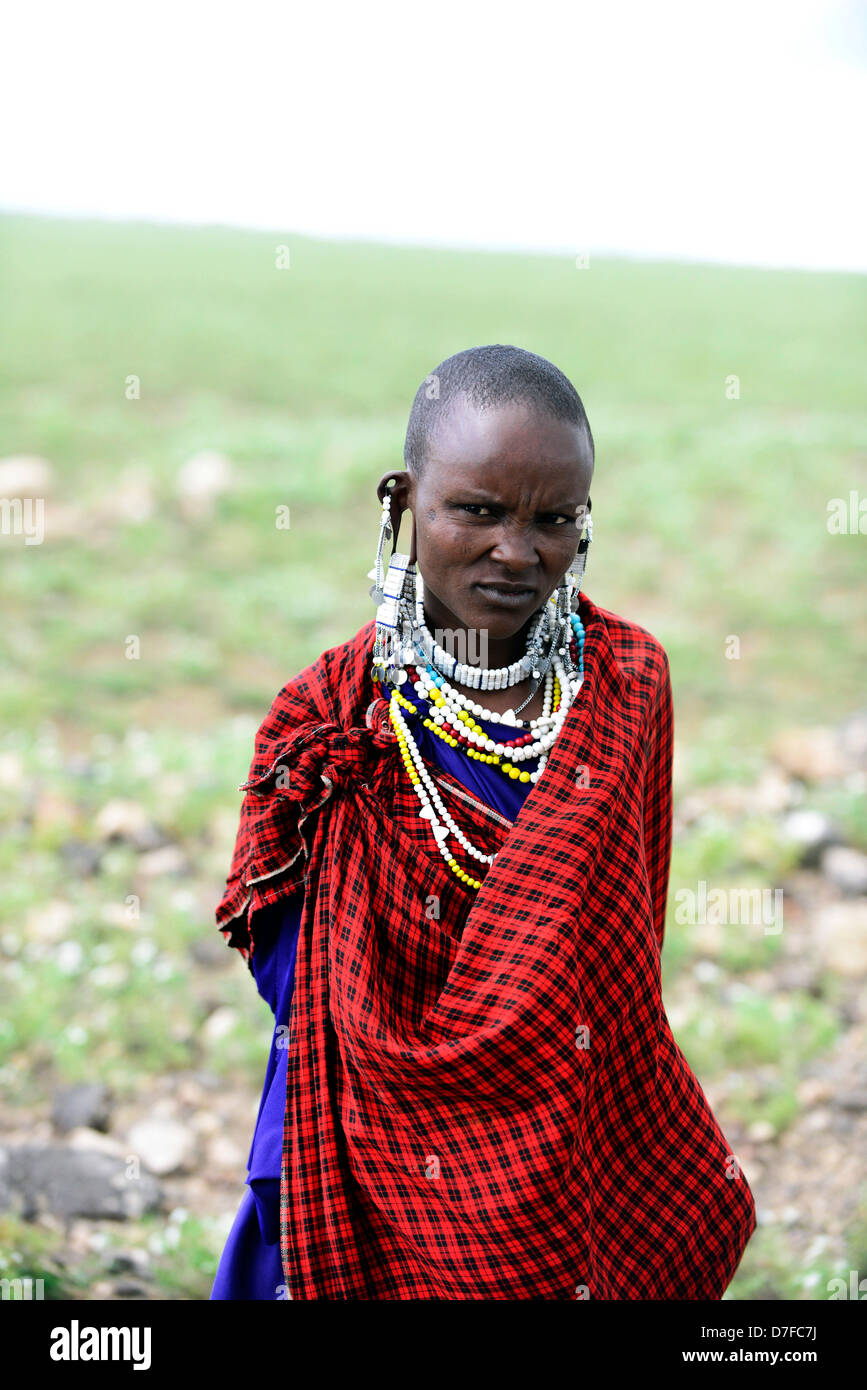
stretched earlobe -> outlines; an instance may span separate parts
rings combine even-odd
[[[377,496],[380,502],[384,502],[387,493],[391,494],[389,517],[392,533],[392,551],[396,550],[403,512],[406,508],[398,508],[395,504],[394,494],[397,490],[398,482],[406,476],[396,471],[384,476],[377,486]],[[415,543],[415,522],[413,517],[413,527],[410,557],[410,563],[414,563],[416,558]]]

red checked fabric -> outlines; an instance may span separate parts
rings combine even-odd
[[[369,674],[374,623],[322,656],[280,691],[257,737],[230,877],[216,917],[225,937],[250,961],[258,908],[306,884],[291,1021],[281,1197],[281,1247],[286,1278],[295,1300],[720,1299],[755,1227],[754,1196],[672,1034],[661,999],[660,966],[671,851],[672,701],[667,654],[646,630],[596,606],[582,593],[579,610],[586,629],[584,682],[540,777],[511,827],[443,772],[436,773],[459,823],[474,843],[497,856],[475,894],[453,877],[436,851]]]

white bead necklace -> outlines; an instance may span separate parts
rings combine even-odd
[[[534,728],[539,736],[531,743],[516,747],[504,744],[472,730],[460,716],[463,711],[495,723],[511,723],[464,696],[445,681],[436,682],[425,669],[417,665],[419,693],[431,701],[431,719],[439,726],[449,724],[468,741],[485,751],[500,756],[507,752],[513,762],[532,760],[544,753],[551,747],[562,724],[564,708],[569,708],[580,686],[581,679],[570,680],[560,662],[555,659],[554,667],[561,689],[561,708],[552,714],[551,709],[553,694],[553,671],[546,675],[543,699],[543,715],[530,721],[530,728]],[[443,703],[433,704],[436,695]]]
[[[437,643],[426,625],[424,613],[424,582],[420,569],[415,570],[415,633],[421,642],[425,657],[433,666],[461,684],[471,688],[488,690],[508,688],[525,680],[530,675],[540,680],[545,660],[542,656],[543,637],[549,636],[549,625],[553,616],[549,611],[549,603],[544,603],[523,657],[506,667],[498,668],[473,666],[460,662]]]
[[[488,854],[471,844],[449,813],[417,747],[403,713],[395,689],[392,693],[389,713],[403,749],[411,760],[417,777],[413,784],[421,804],[419,814],[421,818],[429,821],[439,852],[449,865],[471,886],[477,887],[481,884],[456,867],[454,857],[445,842],[451,834],[475,860],[490,865],[493,861],[495,854]],[[545,747],[539,756],[539,767],[528,776],[534,784],[541,775],[547,762],[547,753],[558,735],[582,682],[581,677],[571,681],[560,661],[556,656],[552,662],[561,688],[561,704],[558,710],[540,719],[536,724],[551,722],[551,727],[538,742],[538,747]],[[512,750],[486,739],[485,746],[491,745],[488,751],[508,751],[511,761],[523,760],[518,756],[530,757],[537,756],[531,750],[537,747],[536,743]],[[471,733],[461,720],[456,725],[466,737]],[[427,675],[424,668],[416,667],[423,680]],[[443,690],[430,680],[429,688]],[[546,679],[546,698],[549,702],[548,683]],[[454,692],[465,706],[465,698]]]

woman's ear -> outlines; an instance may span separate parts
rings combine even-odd
[[[383,475],[377,486],[377,497],[381,503],[388,492],[391,498],[390,515],[392,530],[392,547],[396,550],[399,531],[403,512],[410,507],[413,488],[413,479],[407,470],[393,470]],[[413,564],[416,560],[415,537],[415,521],[413,516],[410,554],[409,558]]]

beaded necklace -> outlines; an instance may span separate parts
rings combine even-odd
[[[409,664],[397,674],[411,681],[418,704],[407,698],[395,685],[391,687],[389,717],[406,771],[420,801],[419,818],[429,821],[439,851],[452,873],[469,888],[477,891],[483,882],[462,867],[446,842],[450,834],[474,860],[489,866],[495,858],[472,845],[451,816],[412,736],[406,717],[416,718],[436,736],[471,758],[493,765],[512,780],[535,783],[541,775],[550,752],[583,681],[584,627],[578,614],[572,613],[568,653],[575,675],[569,674],[559,652],[553,656],[545,677],[542,715],[528,721],[518,719],[512,710],[501,713],[490,710],[458,691],[431,662]],[[476,718],[520,730],[513,738],[491,739]],[[533,772],[520,765],[538,759],[538,765]],[[384,691],[389,689],[387,682],[379,681]],[[513,675],[508,684],[516,683]]]

